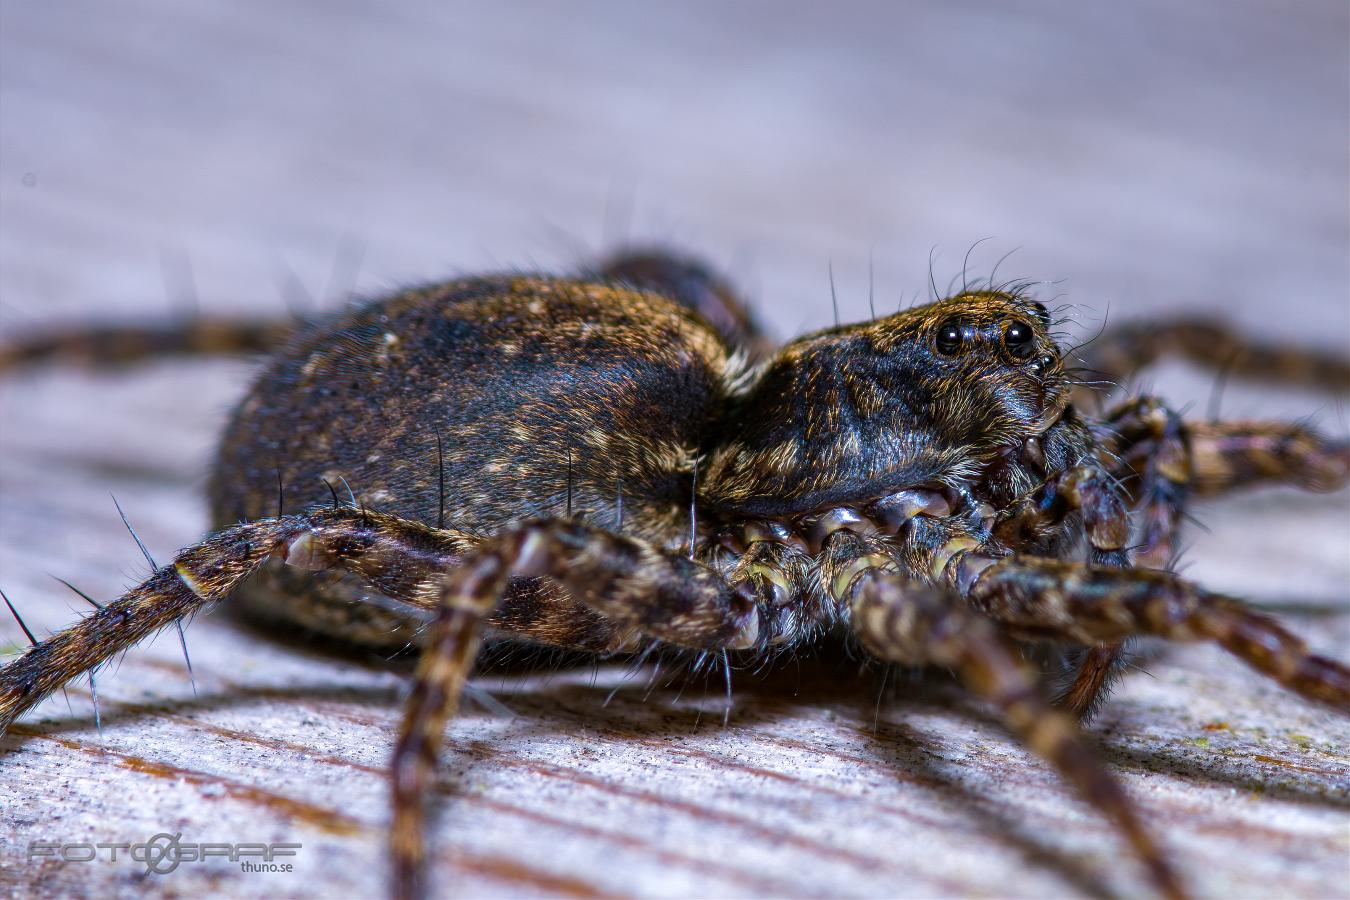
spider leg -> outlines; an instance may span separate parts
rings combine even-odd
[[[298,329],[294,319],[238,319],[202,316],[159,324],[86,326],[27,335],[0,347],[0,372],[31,365],[55,362],[100,367],[131,364],[169,356],[190,355],[229,355],[267,352],[280,346]]]
[[[1251,422],[1186,422],[1155,398],[1144,396],[1120,405],[1106,417],[1113,433],[1103,442],[1105,450],[1120,459],[1113,473],[1137,495],[1145,516],[1136,558],[1152,567],[1163,567],[1177,552],[1178,529],[1189,497],[1214,497],[1236,488],[1268,484],[1287,484],[1325,492],[1344,486],[1350,478],[1350,443],[1331,439],[1304,425],[1293,423]]]
[[[480,540],[461,531],[431,528],[413,521],[371,511],[336,508],[304,514],[262,519],[221,530],[178,555],[116,601],[101,606],[77,624],[41,642],[0,669],[0,733],[18,716],[75,677],[94,670],[108,659],[188,615],[229,597],[242,581],[276,557],[297,568],[313,571],[336,569],[352,573],[390,599],[434,614],[445,576],[472,552]],[[596,613],[548,585],[525,581],[515,585],[490,625],[512,635],[554,645],[609,653],[630,647],[633,630]]]
[[[822,574],[833,597],[849,611],[854,631],[868,650],[881,658],[912,665],[937,665],[952,668],[965,685],[997,708],[1008,728],[1034,752],[1051,763],[1089,805],[1112,821],[1146,866],[1155,885],[1168,897],[1185,896],[1178,878],[1116,779],[1100,764],[1072,719],[1040,698],[1037,679],[995,625],[970,610],[949,585],[927,583],[907,576],[887,548],[845,531],[832,534],[822,559]]]
[[[719,569],[730,583],[738,585],[745,584],[758,597],[761,622],[759,645],[769,647],[791,643],[803,638],[828,618],[825,599],[812,575],[813,560],[805,551],[792,545],[773,541],[755,541],[728,567]]]
[[[1052,533],[1074,512],[1081,512],[1092,561],[1097,564],[1122,568],[1130,566],[1130,555],[1126,545],[1130,528],[1128,512],[1118,489],[1111,478],[1096,466],[1080,466],[1057,473],[1040,486],[1001,511],[993,526],[994,538],[1011,551],[1030,552],[1041,539]],[[1123,646],[1119,643],[1091,645],[1070,655],[1072,676],[1053,699],[1056,706],[1085,721],[1099,707],[1112,681],[1118,677],[1123,666]]]
[[[1016,557],[995,560],[973,553],[958,561],[957,569],[974,565],[983,569],[974,575],[966,594],[971,605],[1022,638],[1070,640],[1087,644],[1119,641],[1135,635],[1151,635],[1179,641],[1213,640],[1241,660],[1303,697],[1325,703],[1343,712],[1350,707],[1350,669],[1339,662],[1310,653],[1305,643],[1268,616],[1253,611],[1234,598],[1211,593],[1168,572],[1143,569],[1120,570],[1054,560]]]
[[[1234,598],[1211,593],[1169,572],[1145,569],[1118,569],[1075,562],[1014,555],[1006,558],[988,554],[961,521],[921,517],[911,520],[906,540],[898,549],[910,571],[923,573],[952,585],[976,609],[1006,628],[1015,637],[1032,641],[1050,639],[1087,644],[1109,644],[1142,634],[1181,641],[1211,640],[1297,694],[1344,711],[1350,707],[1350,667],[1308,651],[1307,645],[1270,617],[1252,610]]]
[[[117,600],[104,605],[74,625],[42,641],[0,669],[0,733],[21,714],[73,678],[97,668],[113,656],[188,615],[226,598],[240,583],[275,555],[303,568],[342,568],[362,576],[386,595],[422,608],[432,608],[440,590],[436,581],[464,555],[459,533],[435,529],[385,514],[335,508],[306,514],[263,519],[226,528],[184,551]]]
[[[1311,428],[1295,423],[1259,422],[1234,422],[1200,423],[1189,423],[1192,452],[1192,490],[1199,497],[1215,496],[1236,488],[1268,484],[1287,484],[1324,492],[1338,489],[1350,482],[1350,442],[1327,438]]]
[[[1107,414],[1105,421],[1110,431],[1101,449],[1114,460],[1113,473],[1132,495],[1141,514],[1141,525],[1134,556],[1137,563],[1152,568],[1165,568],[1179,551],[1179,530],[1191,492],[1191,450],[1190,429],[1180,416],[1155,397],[1141,396],[1116,407]]]
[[[733,649],[755,645],[760,632],[762,579],[731,583],[703,565],[643,542],[576,523],[549,520],[524,526],[470,548],[464,535],[379,513],[339,508],[267,519],[230,527],[183,551],[139,585],[66,630],[38,643],[0,670],[0,730],[63,684],[183,617],[226,598],[242,581],[276,555],[304,569],[340,568],[358,575],[389,597],[435,611],[428,645],[421,658],[394,762],[395,804],[394,852],[401,885],[408,892],[421,882],[421,791],[432,769],[443,725],[451,713],[478,646],[481,624],[501,599],[509,578],[552,577],[576,599],[611,621],[657,639],[687,647]]]
[[[391,846],[396,896],[417,897],[425,892],[424,802],[440,751],[445,725],[457,708],[460,693],[479,646],[483,619],[499,602],[510,578],[547,576],[561,584],[571,596],[609,618],[662,641],[697,649],[735,649],[756,645],[760,634],[757,587],[747,581],[735,586],[710,569],[679,554],[664,552],[642,541],[571,521],[547,520],[521,526],[488,540],[444,580],[428,639],[416,669],[392,763],[394,789]]]
[[[1084,348],[1081,357],[1089,368],[1116,382],[1122,382],[1135,372],[1166,356],[1179,357],[1198,364],[1250,378],[1342,392],[1350,390],[1350,365],[1343,356],[1295,346],[1251,341],[1215,320],[1190,318],[1159,322],[1143,321],[1112,326]]]
[[[1106,473],[1096,466],[1082,465],[1056,473],[1036,489],[1015,501],[999,513],[993,525],[994,538],[1012,550],[1025,551],[1051,535],[1076,511],[1083,516],[1083,530],[1089,544],[1092,560],[1099,564],[1120,567],[1128,567],[1130,560],[1126,546],[1129,536],[1129,517],[1120,493]]]
[[[1137,497],[1143,520],[1135,552],[1136,561],[1147,567],[1165,568],[1179,551],[1179,530],[1190,497],[1214,496],[1237,487],[1267,483],[1289,483],[1317,490],[1332,490],[1345,484],[1350,473],[1350,443],[1333,441],[1302,425],[1275,423],[1188,423],[1156,398],[1144,396],[1117,406],[1105,419],[1112,429],[1102,448],[1119,460],[1111,473]],[[1104,683],[1106,674],[1118,665],[1119,653],[1098,645],[1080,662],[1079,675],[1064,696],[1071,707],[1091,711],[1100,692],[1088,690],[1097,674]]]

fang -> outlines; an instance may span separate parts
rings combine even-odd
[[[818,553],[826,537],[832,533],[842,529],[864,534],[875,530],[875,526],[852,509],[843,507],[826,511],[818,516],[805,517],[798,522],[798,530],[805,540],[812,554]]]
[[[951,503],[936,491],[917,489],[901,491],[876,501],[867,508],[866,515],[883,530],[894,535],[907,522],[916,515],[924,514],[935,517],[942,517],[951,514]]]

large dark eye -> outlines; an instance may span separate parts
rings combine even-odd
[[[1015,320],[1008,325],[1004,335],[1004,344],[1013,356],[1020,359],[1027,359],[1035,353],[1035,335],[1031,326],[1024,322]]]
[[[949,319],[940,324],[937,331],[935,340],[938,351],[943,354],[949,356],[954,355],[960,350],[963,338],[961,322],[956,319]]]

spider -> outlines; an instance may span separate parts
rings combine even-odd
[[[704,265],[661,252],[629,252],[575,278],[512,274],[452,281],[404,291],[320,321],[289,337],[268,324],[204,322],[164,329],[118,329],[32,340],[0,354],[0,366],[76,351],[113,361],[169,352],[280,347],[228,422],[209,491],[216,530],[121,597],[0,668],[0,726],[146,637],[232,595],[253,611],[372,647],[421,647],[392,761],[392,890],[401,897],[426,891],[424,811],[443,736],[485,638],[502,638],[608,656],[674,649],[754,660],[789,654],[842,632],[880,661],[949,668],[1121,832],[1163,895],[1183,895],[1182,881],[1116,781],[1094,758],[1075,723],[1097,709],[1135,636],[1214,642],[1298,695],[1343,710],[1350,705],[1350,668],[1314,654],[1272,619],[1168,571],[1188,499],[1275,481],[1329,491],[1348,482],[1350,446],[1299,424],[1189,422],[1154,397],[1136,397],[1093,417],[1081,409],[1082,370],[1057,342],[1051,313],[1021,284],[993,284],[859,324],[836,326],[773,349],[734,292]],[[1100,335],[1090,361],[1110,377],[1166,351],[1281,379],[1348,386],[1345,361],[1255,346],[1207,323],[1178,322]],[[1022,650],[1050,647],[1039,673]]]

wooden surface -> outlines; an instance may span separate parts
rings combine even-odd
[[[830,323],[829,263],[846,318],[865,315],[869,256],[881,307],[924,295],[930,267],[944,285],[975,241],[970,270],[981,276],[1016,246],[1001,273],[1047,279],[1042,295],[1075,303],[1079,336],[1112,319],[1188,309],[1219,313],[1267,336],[1350,350],[1347,268],[1347,14],[1343,3],[1266,3],[769,5],[521,4],[11,3],[0,6],[0,320],[6,338],[50,324],[181,313],[190,293],[210,312],[282,312],[290,271],[317,304],[456,272],[512,266],[562,268],[624,240],[675,242],[705,254],[745,286],[781,337]],[[454,723],[436,810],[435,886],[454,896],[952,896],[1139,895],[1139,871],[1107,828],[941,675],[888,688],[848,667],[803,666],[759,678],[737,671],[728,725],[720,682],[665,686],[610,666],[480,679],[491,698]],[[385,778],[402,675],[261,638],[214,613],[188,628],[199,691],[193,696],[173,634],[136,649],[102,675],[103,737],[95,730],[87,684],[42,706],[5,740],[0,769],[0,883],[9,894],[322,896],[378,894],[384,879]],[[1350,896],[1350,729],[1344,719],[1299,702],[1208,647],[1157,648],[1095,724],[1095,740],[1202,896]],[[40,634],[70,623],[84,608],[49,572],[107,600],[146,571],[108,496],[116,494],[156,557],[196,540],[206,520],[200,493],[215,432],[252,368],[241,361],[178,361],[113,374],[39,370],[0,381],[0,584]],[[1276,609],[1320,651],[1350,659],[1350,511],[1346,498],[1267,490],[1199,508],[1187,574]],[[232,863],[186,864],[163,876],[130,862],[28,863],[30,840],[140,842],[164,831],[191,841],[301,842],[295,873],[244,874]],[[1232,384],[1222,396],[1225,415],[1304,416],[1345,434],[1345,399]],[[1212,375],[1169,365],[1149,381],[1201,415],[1211,395]],[[23,637],[0,622],[11,649]]]

